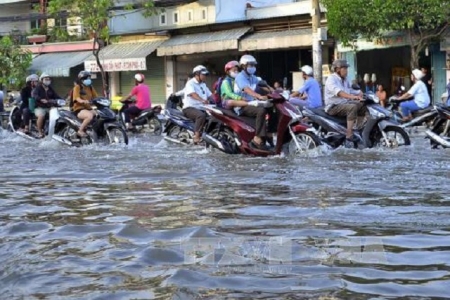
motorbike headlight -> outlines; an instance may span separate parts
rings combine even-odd
[[[60,100],[57,100],[57,105],[60,106],[65,106],[66,105],[66,101],[62,99],[58,99]]]
[[[385,118],[387,117],[386,114],[383,113],[377,110],[372,108],[373,107],[368,107],[370,115],[375,118]]]

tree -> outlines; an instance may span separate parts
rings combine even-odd
[[[31,65],[32,59],[32,54],[27,50],[22,49],[19,44],[19,43],[9,36],[6,36],[0,39],[0,68],[1,72],[0,83],[3,87],[9,87],[20,88],[25,82],[25,77],[27,76],[28,70]]]
[[[418,68],[419,55],[429,44],[435,41],[439,41],[450,25],[449,21],[450,17],[450,0],[405,0],[401,1],[395,0],[321,0],[327,9],[327,19],[330,33],[337,37],[344,45],[349,45],[354,40],[360,37],[370,39],[382,39],[383,33],[390,31],[401,31],[407,36],[411,52],[411,68]]]
[[[70,19],[79,19],[85,29],[92,38],[93,40],[93,54],[95,57],[101,74],[103,87],[106,94],[109,95],[109,85],[108,78],[101,63],[99,56],[100,51],[109,43],[111,37],[108,26],[108,21],[113,14],[116,1],[112,0],[53,0],[49,2],[48,13],[53,16],[58,16],[63,11],[67,11],[68,17]],[[127,5],[125,9],[133,9],[138,6],[142,11],[145,16],[149,16],[156,11],[154,5],[153,0],[141,0],[139,1],[132,1],[138,4],[135,5]]]

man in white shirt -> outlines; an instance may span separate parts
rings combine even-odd
[[[212,94],[208,87],[207,87],[205,83],[206,77],[209,73],[205,66],[200,65],[193,68],[193,78],[187,81],[186,85],[184,89],[183,108],[183,114],[188,118],[195,122],[194,129],[194,136],[193,140],[194,144],[198,144],[201,140],[201,131],[203,127],[206,120],[206,113],[201,109],[204,104],[209,104],[212,99]]]
[[[404,100],[409,98],[414,97],[414,99],[409,101],[401,102],[400,106],[403,118],[403,121],[407,122],[412,119],[412,113],[421,109],[425,108],[430,105],[430,98],[426,84],[421,80],[425,73],[417,69],[413,69],[411,76],[411,80],[414,84],[407,93],[398,98],[398,100]]]

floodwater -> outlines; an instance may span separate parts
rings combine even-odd
[[[169,144],[159,138],[132,137],[129,146],[92,146],[76,149],[68,148],[53,142],[34,142],[0,131],[1,186],[0,194],[0,299],[400,299],[432,299],[448,297],[450,288],[450,200],[449,194],[450,152],[443,150],[431,151],[420,133],[412,139],[413,146],[395,150],[339,150],[298,158],[275,157],[267,159],[211,153],[201,148],[192,148]]]

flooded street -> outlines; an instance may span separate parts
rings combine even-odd
[[[211,153],[201,148],[189,148],[169,144],[159,138],[131,137],[129,146],[91,146],[75,149],[48,142],[35,143],[0,131],[1,184],[0,189],[0,299],[385,299],[389,297],[405,299],[447,298],[450,285],[450,199],[449,192],[450,152],[445,150],[432,151],[421,135],[412,137],[413,146],[395,150],[339,150],[308,158],[292,158],[274,157],[269,159]]]

